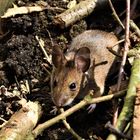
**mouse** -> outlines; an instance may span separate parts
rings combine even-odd
[[[105,90],[105,85],[108,75],[112,74],[115,69],[116,69],[115,66],[116,56],[107,49],[109,47],[116,46],[112,49],[117,52],[118,52],[119,48],[119,45],[115,45],[118,41],[118,39],[115,34],[100,30],[87,30],[72,39],[70,46],[65,53],[62,50],[59,46],[53,46],[52,51],[52,60],[53,68],[51,76],[51,96],[54,103],[57,107],[63,107],[71,104],[78,95],[81,94],[86,95],[81,92],[87,92],[87,88],[94,91],[94,98],[102,96]]]

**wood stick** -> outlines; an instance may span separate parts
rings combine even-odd
[[[62,120],[63,123],[69,132],[78,140],[83,140],[83,138],[78,135],[71,127],[70,125],[66,120],[66,118]],[[63,113],[64,111],[64,109],[62,108],[60,108],[60,113]]]
[[[90,99],[86,96],[87,97],[83,100],[79,102],[79,103],[67,110],[63,113],[43,123],[38,125],[33,131],[34,138],[35,137],[36,137],[40,134],[47,128],[53,125],[61,120],[65,119],[68,116],[72,114],[85,106],[89,104],[93,104],[101,102],[110,100],[124,95],[125,94],[125,90],[119,92],[118,93],[109,95],[96,98],[92,99]]]
[[[26,136],[30,133],[31,133],[32,130],[36,125],[41,115],[41,108],[39,104],[38,103],[28,102],[26,105],[13,115],[10,119],[4,126],[0,131],[0,140],[21,140],[25,139]]]
[[[96,5],[97,1],[98,0],[86,0],[82,1],[74,7],[70,9],[69,9],[62,13],[58,15],[54,18],[54,22],[55,24],[60,26],[62,28],[69,27],[67,26],[71,25],[77,21],[78,21],[87,16],[92,12],[93,12],[94,9]]]
[[[140,31],[139,27],[135,24],[133,20],[130,20],[130,26],[132,30],[134,30],[136,34],[140,37]]]
[[[137,94],[135,102],[134,112],[133,125],[133,140],[138,140],[140,137],[140,83],[139,83],[136,88]]]

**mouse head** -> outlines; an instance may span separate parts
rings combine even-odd
[[[69,105],[75,98],[78,94],[80,89],[81,84],[83,75],[89,68],[90,64],[90,50],[86,47],[80,48],[77,50],[72,52],[68,52],[68,57],[70,53],[71,54],[72,54],[71,58],[69,60],[64,54],[60,48],[56,46],[54,46],[52,52],[52,62],[54,66],[54,71],[52,75],[52,84],[51,82],[52,90],[52,98],[55,105],[59,107]]]

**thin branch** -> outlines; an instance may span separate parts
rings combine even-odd
[[[125,29],[124,25],[123,24],[119,18],[119,17],[116,12],[111,1],[112,0],[108,0],[111,8],[113,12],[113,14],[115,18],[123,29]],[[119,75],[119,79],[118,84],[119,82],[117,90],[119,91],[121,82],[120,80],[122,79],[122,71],[125,64],[127,53],[123,55],[123,60],[125,61],[122,61]],[[114,102],[115,105],[114,106],[114,111],[113,124],[115,125],[117,121],[118,115],[117,101],[115,99]]]
[[[38,41],[39,45],[43,52],[49,64],[51,64],[51,60],[50,56],[49,56],[44,48],[44,42],[41,38],[40,40],[38,36],[35,36],[36,40]]]
[[[122,60],[120,68],[118,82],[118,86],[117,90],[119,91],[121,83],[122,77],[124,70],[124,66],[126,62],[127,54],[127,53],[129,49],[130,44],[129,35],[129,30],[130,16],[130,0],[127,0],[126,3],[126,23],[125,34],[125,38],[124,51]]]
[[[122,77],[124,66],[126,62],[126,59],[129,46],[130,45],[129,40],[129,28],[130,14],[130,3],[127,3],[127,8],[126,23],[126,28],[125,32],[126,30],[125,37],[125,41],[124,52],[122,61],[120,69],[119,74],[118,82],[117,91],[119,91],[121,83]],[[113,14],[115,18],[123,29],[125,29],[124,25],[123,24],[119,18],[115,10],[111,1],[112,0],[108,0],[111,8],[113,12]],[[117,120],[118,114],[118,109],[116,109],[114,113],[114,117],[113,124],[115,124]]]
[[[119,18],[119,17],[116,12],[111,1],[112,0],[108,0],[111,8],[113,12],[113,14],[115,18],[119,24],[124,30],[125,28],[123,24]]]
[[[100,0],[84,0],[85,1],[81,1],[76,5],[72,8],[67,10],[60,14],[56,16],[55,15],[54,22],[55,24],[61,26],[59,27],[63,28],[67,27],[71,25],[77,21],[78,21],[83,18],[87,16],[93,12],[97,4],[98,3],[96,2]]]
[[[130,140],[131,140],[133,139],[128,136],[124,134],[118,130],[109,122],[107,122],[105,126],[105,128],[106,128],[112,133],[118,136],[119,137],[124,138]]]
[[[37,4],[34,6],[29,6],[21,7],[17,7],[17,6],[13,8],[9,8],[2,17],[0,14],[1,19],[2,18],[7,18],[17,15],[21,15],[30,13],[35,12],[40,12],[46,10],[57,11],[61,12],[65,10],[62,8],[55,7],[51,7],[47,2],[43,2],[38,4]]]
[[[83,138],[78,135],[71,127],[69,124],[68,122],[67,124],[66,118],[62,120],[63,123],[70,133],[78,140],[83,140]],[[62,108],[59,110],[62,114],[64,111],[64,109]]]
[[[134,30],[136,34],[140,37],[140,31],[139,27],[135,24],[133,20],[130,20],[130,26],[132,30]]]
[[[65,119],[68,116],[72,114],[85,106],[89,104],[97,103],[110,100],[124,95],[125,94],[125,90],[119,92],[118,93],[109,95],[96,98],[88,100],[90,99],[87,97],[83,100],[74,106],[67,110],[63,113],[43,123],[39,125],[34,129],[32,133],[33,133],[34,137],[36,137],[43,132],[43,130],[53,125],[61,120]]]
[[[0,125],[0,129],[1,128],[7,124],[5,123],[9,122],[7,121],[1,117],[0,116],[0,120],[4,122]]]
[[[20,15],[22,14],[26,14],[34,12],[38,12],[42,11],[46,9],[45,7],[37,6],[32,6],[30,7],[18,7],[14,8],[16,7],[12,8],[9,8],[6,13],[2,16],[0,17],[3,18],[8,18],[13,16],[13,18],[16,14],[17,15],[21,14]]]
[[[51,42],[51,45],[54,46],[53,40],[50,33],[48,29],[46,29],[47,32]]]

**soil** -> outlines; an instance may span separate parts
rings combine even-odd
[[[85,30],[90,29],[99,29],[104,30],[109,32],[111,31],[115,32],[119,25],[117,23],[114,19],[111,11],[108,5],[103,6],[105,7],[95,9],[95,11],[87,17],[81,20],[69,27],[65,29],[61,29],[54,24],[53,21],[54,16],[59,14],[60,11],[51,10],[47,10],[40,12],[35,12],[30,14],[22,15],[17,15],[5,20],[3,25],[3,29],[4,35],[0,39],[0,85],[5,85],[0,88],[1,92],[0,99],[0,116],[6,120],[8,120],[13,113],[21,108],[21,105],[17,104],[19,100],[24,97],[26,100],[39,101],[43,108],[43,114],[41,119],[39,123],[43,122],[56,116],[50,113],[54,106],[50,96],[50,75],[52,69],[52,65],[46,60],[43,52],[40,47],[36,37],[37,36],[43,40],[45,44],[45,49],[49,56],[51,53],[52,47],[52,43],[60,47],[65,50],[68,48],[72,38],[79,34]],[[82,137],[88,140],[90,135],[95,137],[92,139],[104,139],[108,136],[109,132],[104,126],[108,121],[112,121],[113,111],[113,105],[112,100],[108,102],[98,104],[94,112],[87,114],[87,107],[86,107],[78,111],[67,118],[68,121],[74,130]],[[58,139],[62,140],[65,139],[69,140],[74,139],[62,123],[58,123],[53,126],[46,129],[42,135],[37,138],[39,140],[51,140]],[[30,88],[30,95],[26,91],[19,94],[20,98],[18,96],[11,97],[4,94],[7,90],[12,93],[16,90],[17,91],[21,91],[21,87],[20,84],[25,84],[27,80]],[[47,0],[47,3],[52,7],[57,7],[67,9],[67,5],[69,2],[69,0]],[[16,0],[16,6],[28,6],[32,5],[39,0]],[[120,6],[119,2],[115,4],[116,11],[121,14],[125,8],[125,2],[122,2]],[[118,37],[123,33],[122,31]],[[1,120],[1,124],[3,123]]]

